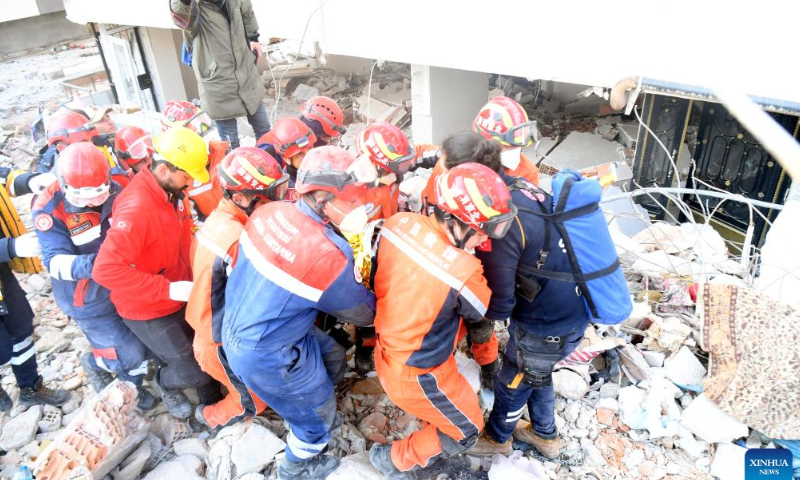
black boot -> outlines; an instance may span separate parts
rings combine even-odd
[[[299,462],[293,462],[284,457],[278,468],[278,476],[279,480],[323,480],[328,477],[331,473],[337,469],[340,463],[339,459],[331,455],[320,454],[308,460]]]
[[[214,380],[200,387],[195,388],[198,396],[199,403],[207,405],[212,405],[222,400],[223,398],[220,389],[220,384],[215,380]]]
[[[114,375],[93,365],[92,358],[93,356],[91,352],[86,352],[81,358],[81,365],[88,376],[93,389],[98,393],[102,391],[107,386],[115,380]]]
[[[28,406],[43,404],[48,404],[54,406],[61,406],[69,400],[70,396],[70,392],[66,390],[62,390],[58,389],[54,390],[44,386],[43,379],[40,375],[33,386],[21,387],[20,394],[20,404]]]
[[[7,412],[11,410],[13,406],[13,402],[9,395],[0,387],[0,412]]]
[[[156,406],[157,402],[156,398],[147,389],[142,386],[136,386],[138,394],[137,399],[137,408],[143,412],[145,412],[152,409]]]
[[[161,370],[157,370],[155,374],[153,383],[154,383],[156,389],[161,396],[168,409],[169,413],[179,419],[184,420],[190,417],[192,413],[192,406],[185,394],[179,389],[172,390],[164,388],[161,384],[160,378]]]

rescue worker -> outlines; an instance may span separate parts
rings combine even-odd
[[[230,146],[228,142],[222,141],[208,141],[209,155],[209,161],[205,168],[208,173],[208,181],[204,182],[194,180],[191,187],[186,192],[189,199],[194,206],[198,222],[195,223],[201,224],[213,211],[219,204],[223,197],[222,189],[216,179],[216,167],[225,156]]]
[[[135,174],[149,166],[153,156],[154,150],[150,136],[141,128],[134,126],[124,126],[118,130],[114,138],[115,146],[115,153],[122,166],[128,170],[131,177]]]
[[[287,196],[288,200],[296,201],[300,196],[295,189],[297,170],[301,164],[307,152],[314,147],[317,140],[315,133],[306,124],[294,117],[285,117],[277,120],[271,131],[258,139],[256,146],[265,151],[278,161],[289,176],[289,190]]]
[[[344,120],[342,110],[334,100],[325,96],[317,96],[311,98],[301,106],[301,113],[300,120],[310,128],[314,133],[316,137],[316,142],[312,145],[316,147],[329,145],[333,140],[340,137],[345,134],[347,129],[343,125]]]
[[[228,142],[235,150],[239,145],[237,117],[246,116],[255,133],[256,138],[260,138],[271,129],[263,102],[265,90],[255,62],[264,55],[259,41],[258,23],[250,0],[169,0],[174,24],[184,32],[184,45],[192,59],[190,63],[194,70],[198,83],[200,100],[203,108],[215,122],[221,139]]]
[[[501,160],[503,171],[507,175],[524,178],[534,185],[538,185],[538,168],[535,163],[522,153],[522,148],[534,144],[538,139],[537,122],[528,118],[527,113],[522,106],[512,99],[504,96],[499,96],[493,98],[481,109],[473,122],[472,130],[489,140],[496,142],[502,147]],[[436,164],[422,195],[425,204],[432,205],[434,197],[434,186],[435,178],[447,168],[443,160]]]
[[[483,418],[477,397],[457,368],[454,355],[460,322],[482,323],[491,295],[479,261],[470,252],[490,238],[502,238],[511,226],[516,211],[507,188],[498,175],[483,165],[465,164],[447,171],[437,179],[435,215],[429,216],[401,212],[386,221],[382,230],[377,256],[377,270],[374,281],[377,300],[375,361],[378,378],[390,399],[403,410],[427,422],[424,428],[390,444],[374,444],[369,456],[373,465],[392,480],[432,476],[442,471],[465,469],[469,462],[461,454],[473,445],[483,427]]]
[[[35,273],[42,270],[37,258],[42,252],[37,236],[33,233],[24,233],[24,229],[20,230],[22,223],[9,195],[14,196],[40,192],[55,179],[54,175],[15,171],[0,166],[0,181],[3,185],[0,189],[0,264],[0,364],[10,364],[20,391],[19,402],[24,405],[48,404],[59,407],[68,401],[70,394],[65,390],[54,390],[45,386],[39,374],[33,337],[33,313],[26,296],[12,270],[24,273]],[[12,398],[0,387],[0,412],[9,412],[13,406]],[[12,236],[5,236],[8,231]]]
[[[374,318],[374,295],[364,287],[354,265],[352,248],[340,235],[363,230],[366,220],[363,197],[366,184],[375,180],[374,169],[368,161],[357,161],[351,153],[337,147],[321,147],[310,150],[298,172],[296,189],[303,196],[296,202],[273,202],[257,209],[249,220],[241,237],[238,260],[227,284],[223,339],[224,350],[230,365],[238,377],[289,424],[286,455],[278,467],[279,479],[323,480],[338,467],[339,459],[323,453],[340,419],[337,413],[332,377],[343,375],[345,359],[327,360],[323,357],[334,341],[313,325],[318,312],[325,312],[342,321],[359,325],[370,325]]]
[[[57,153],[63,150],[67,145],[83,141],[89,141],[99,134],[95,128],[83,114],[69,110],[64,110],[55,113],[47,119],[45,127],[48,142],[47,147],[41,154],[38,162],[37,169],[40,173],[48,173],[53,170]]]
[[[174,127],[186,127],[204,137],[206,132],[211,126],[211,120],[207,114],[194,103],[185,101],[178,101],[172,100],[167,103],[161,115],[161,122],[162,132]]]
[[[154,383],[172,415],[185,420],[194,410],[182,390],[196,387],[201,404],[214,404],[220,397],[218,384],[201,370],[192,352],[192,330],[184,318],[185,305],[191,290],[190,248],[193,226],[185,191],[193,180],[208,181],[206,144],[198,134],[184,127],[176,127],[160,134],[154,140],[155,154],[149,169],[142,170],[116,200],[113,209],[113,223],[95,261],[93,276],[96,282],[110,290],[110,297],[127,326],[158,359]]]
[[[32,209],[32,217],[42,248],[42,258],[50,273],[55,299],[60,309],[77,323],[91,344],[93,350],[83,355],[81,363],[96,391],[100,391],[114,380],[113,372],[120,379],[134,383],[138,391],[138,407],[145,411],[154,407],[156,402],[150,392],[142,386],[144,377],[148,370],[147,349],[126,326],[109,298],[109,291],[91,279],[93,264],[109,226],[112,206],[121,189],[120,185],[110,180],[110,170],[106,158],[95,146],[84,142],[68,146],[59,157],[58,165],[59,181],[52,183],[43,194],[38,197]]]
[[[532,445],[547,459],[557,460],[562,443],[556,430],[554,412],[555,396],[552,384],[552,368],[578,346],[589,321],[587,310],[575,283],[533,278],[518,272],[518,265],[536,266],[540,261],[543,269],[558,272],[572,272],[567,254],[559,245],[560,238],[554,226],[535,213],[552,213],[552,198],[524,179],[509,176],[502,172],[500,147],[496,143],[485,140],[476,134],[467,132],[451,136],[445,143],[446,163],[451,172],[464,162],[479,161],[499,174],[510,188],[512,200],[519,210],[510,231],[501,239],[494,238],[475,252],[482,263],[485,276],[492,294],[485,317],[492,322],[511,320],[509,331],[511,337],[506,347],[501,369],[494,379],[495,402],[485,430],[470,454],[509,454],[512,450],[512,437]],[[516,425],[527,405],[533,425]],[[525,367],[529,374],[521,375],[522,367],[517,361],[521,358],[528,363]]]
[[[211,405],[198,405],[195,414],[196,419],[212,430],[229,425],[242,418],[257,415],[266,408],[266,404],[248,390],[242,382],[230,371],[221,345],[222,325],[225,303],[225,288],[229,272],[234,266],[237,258],[239,238],[249,217],[256,208],[271,201],[284,200],[288,186],[288,176],[282,172],[276,160],[262,150],[252,147],[240,147],[229,153],[217,167],[218,178],[224,193],[224,198],[196,234],[192,258],[194,285],[187,306],[186,319],[195,331],[193,346],[195,356],[201,368],[227,388],[228,393],[221,401]]]

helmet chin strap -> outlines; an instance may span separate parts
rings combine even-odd
[[[476,232],[476,231],[470,227],[460,240],[455,233],[455,221],[451,214],[446,214],[445,219],[446,224],[449,232],[451,236],[456,243],[456,246],[460,249],[465,249],[465,245]]]

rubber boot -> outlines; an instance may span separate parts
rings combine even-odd
[[[192,413],[192,406],[185,394],[180,390],[170,390],[163,387],[160,381],[160,370],[158,370],[155,375],[153,381],[155,388],[161,396],[168,409],[169,413],[177,418],[184,420],[189,418]]]
[[[142,386],[136,386],[138,394],[137,399],[137,407],[140,411],[145,412],[154,408],[158,402],[156,398],[150,392],[150,391]]]
[[[11,410],[13,406],[13,401],[9,395],[0,387],[0,412],[7,412]]]
[[[331,473],[337,469],[340,463],[339,459],[331,455],[320,454],[308,460],[300,462],[293,462],[284,457],[278,468],[278,476],[279,480],[323,480],[328,477]]]
[[[21,387],[20,392],[20,404],[27,406],[46,404],[54,406],[61,406],[69,400],[70,396],[70,392],[66,390],[56,389],[51,389],[43,385],[43,379],[40,375],[33,386]]]
[[[92,361],[93,355],[91,352],[85,352],[81,358],[81,365],[89,379],[93,389],[98,393],[99,393],[107,386],[115,380],[114,375],[94,365]]]
[[[389,480],[407,480],[415,478],[410,473],[398,471],[391,458],[391,444],[384,444],[374,443],[370,450],[370,461],[374,467],[382,473]]]

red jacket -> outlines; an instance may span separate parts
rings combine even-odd
[[[112,224],[96,258],[93,271],[94,280],[111,291],[111,299],[122,318],[134,320],[150,320],[171,314],[181,309],[186,304],[168,299],[170,282],[191,280],[190,248],[192,239],[192,220],[188,200],[170,199],[148,168],[138,173],[115,201],[112,213]]]

